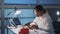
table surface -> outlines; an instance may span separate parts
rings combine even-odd
[[[20,29],[21,31],[22,25],[18,25],[16,29],[14,26],[7,26],[8,28],[16,34],[19,34]],[[30,33],[31,34],[47,34],[49,33],[44,31],[38,30],[33,30],[29,29]]]

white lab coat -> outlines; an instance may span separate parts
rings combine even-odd
[[[42,14],[44,15],[40,17],[36,17],[34,20],[30,25],[33,25],[35,23],[39,26],[37,27],[50,31],[48,32],[45,31],[41,33],[39,31],[39,34],[55,34],[52,24],[52,21],[49,15],[47,14]],[[42,31],[41,29],[40,31]]]

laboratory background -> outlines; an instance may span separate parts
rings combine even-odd
[[[34,11],[34,8],[36,5],[42,5],[44,7],[44,9],[46,9],[48,12],[53,21],[53,22],[54,31],[56,34],[60,34],[60,0],[0,0],[0,34],[17,34],[10,30],[7,26],[9,26],[13,24],[10,23],[11,21],[9,21],[9,19],[14,19],[16,17],[16,18],[19,18],[17,20],[14,20],[18,22],[16,24],[20,24],[21,25],[21,24],[24,25],[30,22],[32,22],[36,16],[33,11]],[[14,24],[15,27],[17,26]],[[17,11],[17,13],[15,13]],[[18,11],[19,11],[19,12]],[[14,13],[15,13],[15,14]]]

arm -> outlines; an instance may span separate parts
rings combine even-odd
[[[45,26],[44,29],[47,30],[51,27],[52,23],[52,19],[49,17],[50,18],[45,18],[44,23]]]

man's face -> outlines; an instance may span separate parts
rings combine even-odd
[[[34,10],[35,15],[38,16],[42,16],[43,15],[43,11],[40,11],[40,12],[36,10]]]

